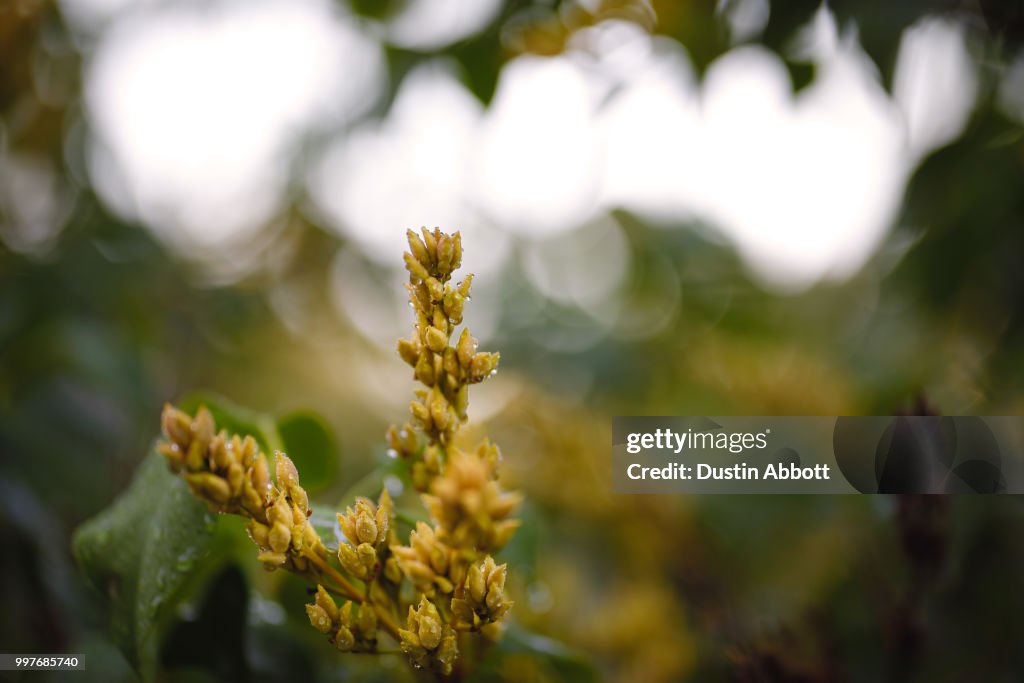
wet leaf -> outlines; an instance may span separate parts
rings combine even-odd
[[[301,483],[311,495],[328,488],[333,482],[338,472],[338,447],[334,435],[323,419],[314,414],[306,412],[289,414],[278,420],[276,428],[281,440],[282,448],[292,459],[300,473]]]
[[[193,497],[184,482],[168,471],[162,457],[152,451],[144,460],[132,484],[112,505],[77,529],[72,542],[75,559],[88,580],[108,599],[112,637],[145,681],[151,680],[156,672],[159,648],[163,634],[185,585],[196,566],[207,554],[214,525],[214,518],[202,503]]]

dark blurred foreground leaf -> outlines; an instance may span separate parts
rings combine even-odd
[[[228,565],[209,583],[201,606],[195,619],[178,622],[169,633],[161,654],[161,668],[166,670],[185,669],[196,669],[212,673],[220,680],[240,681],[248,679],[248,667],[245,655],[245,633],[248,602],[248,587],[243,573],[235,565]]]
[[[79,528],[74,535],[72,543],[76,561],[87,578],[109,600],[112,637],[145,681],[152,679],[156,671],[161,637],[186,582],[199,560],[208,552],[214,520],[203,504],[192,496],[184,482],[169,472],[162,458],[152,451],[142,464],[131,486],[113,505]]]

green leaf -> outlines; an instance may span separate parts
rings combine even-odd
[[[215,519],[202,503],[193,497],[184,482],[169,472],[162,457],[152,450],[144,460],[132,484],[109,508],[84,524],[75,532],[72,543],[75,559],[88,580],[109,600],[112,637],[145,681],[151,680],[156,672],[162,635],[196,565],[208,552]]]
[[[338,466],[338,446],[333,434],[322,418],[312,413],[298,412],[282,417],[277,423],[276,428],[282,444],[282,448],[291,458],[299,471],[302,484],[311,495],[321,491],[332,485],[337,474]]]

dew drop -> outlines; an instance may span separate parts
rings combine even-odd
[[[383,483],[389,494],[391,496],[395,498],[401,496],[404,490],[404,485],[399,477],[391,475],[384,479]]]

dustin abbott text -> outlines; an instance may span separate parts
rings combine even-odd
[[[766,465],[763,470],[750,466],[745,463],[728,466],[713,466],[702,463],[691,465],[680,463],[671,463],[661,467],[645,467],[636,462],[627,467],[627,476],[634,480],[757,480],[761,479],[792,480],[830,480],[830,467],[826,464],[818,464],[813,467],[801,467],[792,463],[774,463]]]

